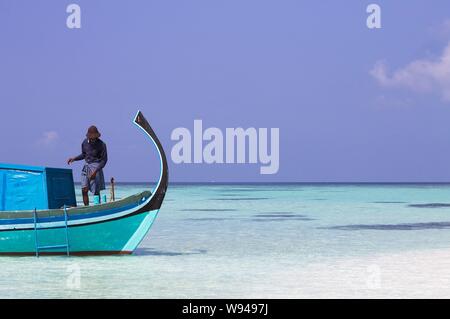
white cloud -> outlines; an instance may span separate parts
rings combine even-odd
[[[448,43],[441,56],[435,59],[422,59],[413,61],[403,68],[390,72],[386,64],[382,61],[377,62],[370,73],[378,82],[381,86],[395,88],[406,88],[416,92],[429,93],[439,93],[444,101],[450,102],[450,43]]]
[[[55,131],[47,131],[49,132],[44,132],[40,138],[38,140],[36,144],[39,146],[45,147],[49,147],[56,144],[59,139],[59,134]]]

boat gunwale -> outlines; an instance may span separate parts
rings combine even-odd
[[[67,207],[67,213],[69,218],[71,217],[101,212],[105,212],[112,209],[125,209],[128,204],[135,204],[136,207],[142,203],[142,198],[148,198],[152,195],[150,191],[143,191],[143,192],[132,195],[120,200],[116,201],[93,206],[75,207]],[[26,210],[22,211],[0,211],[0,221],[13,219],[16,220],[34,218],[34,210]],[[51,218],[64,217],[64,208],[59,209],[45,210],[37,210],[36,213],[38,218]]]

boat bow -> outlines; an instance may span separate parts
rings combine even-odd
[[[146,203],[137,213],[156,210],[159,210],[165,197],[168,186],[168,165],[166,155],[160,141],[148,122],[141,111],[138,112],[134,120],[134,124],[138,126],[152,141],[158,152],[160,160],[160,176],[157,184],[153,191],[151,196],[146,202]]]

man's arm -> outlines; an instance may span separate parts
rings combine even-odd
[[[78,156],[73,158],[73,161],[77,161],[84,160],[86,156],[86,154],[84,151],[82,154],[78,155]]]
[[[79,155],[73,158],[70,158],[68,161],[68,165],[69,165],[74,162],[77,161],[84,160],[86,156],[86,152],[85,152],[83,142],[81,149],[82,147],[82,153]]]

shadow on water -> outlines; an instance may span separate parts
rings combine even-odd
[[[420,208],[450,208],[450,204],[448,203],[428,203],[424,204],[412,204],[408,205],[409,207]]]
[[[193,255],[206,254],[208,250],[198,249],[187,252],[176,252],[170,251],[158,250],[151,248],[139,248],[135,251],[134,255],[139,256],[170,256],[168,257],[175,256],[182,256]]]
[[[374,225],[364,224],[346,225],[340,226],[324,227],[318,228],[321,229],[346,230],[350,231],[367,230],[403,230],[401,231],[408,230],[406,231],[413,230],[427,230],[450,229],[450,222],[430,222],[428,223],[414,223],[392,224],[372,224]]]

